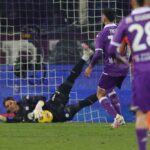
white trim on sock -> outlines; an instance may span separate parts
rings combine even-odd
[[[103,97],[99,99],[100,104],[103,100],[107,99],[107,97]]]
[[[108,94],[109,97],[116,94],[115,90],[112,91],[112,92]]]

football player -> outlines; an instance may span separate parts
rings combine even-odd
[[[0,116],[0,120],[4,122],[38,122],[36,121],[40,119],[38,118],[42,118],[43,110],[47,110],[52,113],[52,118],[54,118],[50,120],[53,122],[64,122],[73,119],[74,115],[84,107],[91,105],[97,101],[96,93],[88,97],[83,100],[78,101],[76,104],[66,105],[68,103],[69,99],[69,95],[72,88],[76,80],[80,74],[85,63],[86,63],[93,53],[92,49],[86,48],[88,49],[84,49],[82,58],[81,58],[79,62],[75,65],[70,74],[64,82],[62,83],[51,97],[50,100],[46,101],[46,98],[42,96],[25,96],[22,100],[18,102],[12,97],[8,97],[4,99],[3,104],[6,109],[8,113],[13,113],[16,115],[12,118],[8,118],[4,116]]]
[[[85,75],[89,77],[90,76],[93,69],[93,68],[100,58],[102,55],[104,59],[104,69],[101,76],[98,84],[97,93],[97,97],[99,101],[99,102],[106,111],[114,118],[114,123],[113,121],[112,126],[113,128],[117,128],[121,125],[125,124],[125,122],[121,112],[120,101],[118,96],[115,90],[115,87],[121,88],[122,83],[128,72],[129,68],[129,66],[121,63],[111,57],[108,56],[108,49],[111,39],[112,41],[113,36],[116,32],[117,26],[114,22],[115,20],[115,14],[114,10],[110,9],[105,9],[103,12],[102,18],[102,22],[104,25],[104,29],[100,32],[97,34],[95,48],[95,52],[91,61],[89,65],[86,69],[85,71]],[[123,42],[122,47],[122,55],[124,52],[124,48],[123,48],[126,44],[127,43]],[[111,101],[110,103],[109,99],[110,97]]]
[[[132,52],[132,63],[134,68],[133,71],[133,79],[132,83],[133,97],[133,104],[132,111],[133,109],[136,113],[136,128],[137,142],[139,146],[139,150],[145,150],[147,149],[147,145],[148,117],[148,113],[150,110],[150,75],[149,77],[150,71],[150,10],[149,3],[150,5],[150,0],[131,0],[131,4],[133,8],[133,10],[130,15],[123,19],[120,23],[118,27],[112,42],[109,48],[109,52],[112,57],[114,57],[119,54],[117,54],[117,50],[120,45],[122,40],[124,36],[127,36]]]

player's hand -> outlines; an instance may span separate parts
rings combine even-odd
[[[85,74],[86,77],[90,77],[93,69],[92,67],[88,66],[85,70],[84,74]]]
[[[36,120],[34,119],[34,115],[33,112],[31,112],[27,114],[28,119],[32,121]]]
[[[7,117],[0,115],[0,122],[6,122],[7,121]]]
[[[44,106],[44,101],[40,100],[40,102],[39,100],[34,110],[33,111],[34,119],[38,119],[38,118],[42,117],[42,113],[43,111],[42,107]]]
[[[41,109],[34,109],[34,111],[32,112],[35,120],[43,116],[42,115],[43,110]]]

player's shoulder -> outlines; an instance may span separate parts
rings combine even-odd
[[[122,20],[123,23],[127,25],[132,24],[134,22],[136,22],[146,20],[150,18],[150,8],[148,7],[144,7],[142,8],[138,8],[134,10],[126,17]]]
[[[133,19],[131,15],[129,15],[125,17],[119,22],[118,29],[122,29],[120,30],[126,29],[129,25],[133,23]]]
[[[142,11],[138,11],[140,12],[136,14],[135,12],[134,21],[137,22],[142,25],[142,23],[147,22],[149,22],[150,18],[150,8],[146,8],[144,9],[143,7],[143,11],[141,10]]]
[[[102,37],[103,33],[103,30],[102,30],[98,32],[96,36],[97,39]]]
[[[131,24],[132,24],[134,20],[133,21],[133,16],[134,15],[130,14],[129,15],[124,18],[123,17],[122,23],[126,25]]]

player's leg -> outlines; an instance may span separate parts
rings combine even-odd
[[[84,49],[83,51],[83,55],[79,62],[75,65],[71,71],[69,76],[67,78],[58,88],[52,96],[51,98],[54,103],[54,101],[56,102],[57,100],[57,104],[61,104],[59,105],[63,104],[65,106],[69,99],[69,94],[72,88],[75,81],[81,73],[84,65],[85,64],[88,59],[89,61],[89,59],[93,53],[94,52],[90,49]]]
[[[147,117],[147,113],[143,113],[142,111],[137,111],[136,114],[136,129],[137,141],[139,146],[139,150],[144,150],[148,149],[146,148],[147,142],[148,138],[147,140],[148,128]]]
[[[69,95],[70,91],[71,90],[73,86],[75,81],[82,71],[82,69],[84,65],[86,62],[82,59],[80,59],[80,60],[74,67],[71,71],[70,74],[64,82],[58,87],[58,91],[64,94],[65,95]]]
[[[112,83],[108,80],[110,80],[108,75],[104,73],[102,73],[101,78],[100,78],[97,90],[97,97],[99,101],[99,102],[104,109],[105,110],[112,116],[115,118],[117,114],[116,110],[114,108],[108,99],[107,94],[107,90],[113,87],[112,86],[112,85],[109,84]]]
[[[89,96],[83,100],[78,101],[76,104],[72,104],[65,107],[65,113],[68,114],[64,116],[68,116],[66,118],[66,120],[72,120],[75,114],[81,110],[83,108],[89,106],[93,104],[97,101],[97,97],[96,94],[94,94]]]
[[[108,91],[112,91],[116,85],[116,82],[113,77],[112,77],[105,73],[103,73],[100,79],[97,90],[97,96],[101,105],[114,119],[114,121],[112,125],[113,128],[117,128],[118,127],[124,123],[124,118],[120,115],[118,113],[114,107],[109,100],[107,96]]]
[[[111,103],[117,112],[117,113],[121,115],[122,114],[121,111],[120,101],[119,97],[114,89],[113,91],[112,89],[111,93],[110,91],[108,95],[111,101]]]
[[[106,112],[108,112],[114,119],[116,117],[117,113],[116,111],[110,102],[107,96],[107,93],[105,89],[98,87],[97,90],[97,97],[99,101],[99,102]]]
[[[71,72],[70,74],[64,82],[60,85],[52,96],[51,99],[54,102],[58,102],[56,103],[61,105],[62,103],[64,106],[68,103],[69,99],[69,94],[72,88],[76,78],[79,76],[85,63],[85,60],[81,59],[74,67]]]
[[[147,150],[146,145],[147,145],[147,141],[148,137],[147,138],[148,132],[148,123],[147,121],[148,113],[146,112],[150,111],[150,77],[148,74],[150,74],[150,72],[148,71],[146,72],[138,72],[138,74],[134,75],[133,80],[133,86],[132,84],[133,90],[133,107],[131,108],[132,110],[136,109],[136,130],[137,142],[139,146],[139,150]],[[140,80],[140,85],[139,83]]]
[[[118,114],[121,116],[120,119],[121,117],[120,124],[123,125],[125,124],[124,116],[123,118],[121,111],[121,107],[119,98],[117,94],[113,89],[108,95],[111,100],[111,104],[112,104],[117,113]],[[112,125],[113,128],[117,127],[118,125],[117,126],[115,125],[119,123],[115,123],[117,122],[115,118],[114,121]]]
[[[71,71],[70,74],[64,82],[65,83],[63,83],[58,87],[58,91],[65,95],[69,95],[70,91],[72,88],[76,79],[78,78],[82,71],[84,65],[89,59],[93,53],[94,52],[90,49],[84,49],[83,51],[83,55],[79,62],[77,63]]]
[[[114,89],[112,90],[108,93],[109,99],[110,97],[111,102],[118,114],[122,115],[121,110],[120,100],[119,97]],[[125,78],[125,76],[122,76],[118,77],[114,77],[115,82],[115,86],[119,88],[120,89]]]

